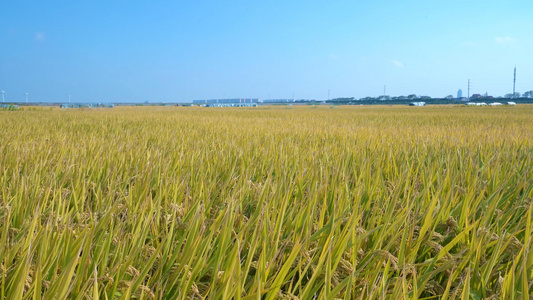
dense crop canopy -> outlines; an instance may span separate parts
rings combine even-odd
[[[532,208],[533,204],[533,106],[510,107],[336,107],[275,107],[239,108],[154,107],[36,111],[0,111],[0,299],[202,299],[369,299],[458,298],[527,299],[533,296]]]

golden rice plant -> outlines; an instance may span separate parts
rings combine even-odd
[[[219,108],[177,107],[119,107],[112,109],[70,109],[0,111],[0,299],[459,299],[528,299],[533,297],[532,205],[533,191],[533,105],[510,107],[336,107],[297,107]]]

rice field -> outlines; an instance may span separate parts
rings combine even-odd
[[[533,297],[532,211],[533,207],[533,106],[521,105],[514,107],[334,107],[329,106],[233,108],[165,107],[118,107],[111,109],[69,109],[0,111],[0,299],[529,299]]]

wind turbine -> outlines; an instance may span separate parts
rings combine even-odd
[[[2,102],[4,103],[5,102],[4,97],[5,91],[2,90],[1,92],[2,94]]]
[[[26,103],[28,103],[28,94],[26,91],[25,95],[26,99]]]

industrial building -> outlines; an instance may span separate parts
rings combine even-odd
[[[198,105],[205,104],[225,104],[246,103],[258,103],[260,99],[252,98],[233,98],[231,99],[217,99],[197,100],[193,100],[193,104],[200,104]]]
[[[259,105],[256,103],[213,103],[209,104],[206,104],[205,107],[256,107]]]
[[[109,103],[65,103],[60,105],[61,108],[112,108],[116,105]]]
[[[295,102],[294,99],[266,99],[261,101],[263,103],[291,103]]]

